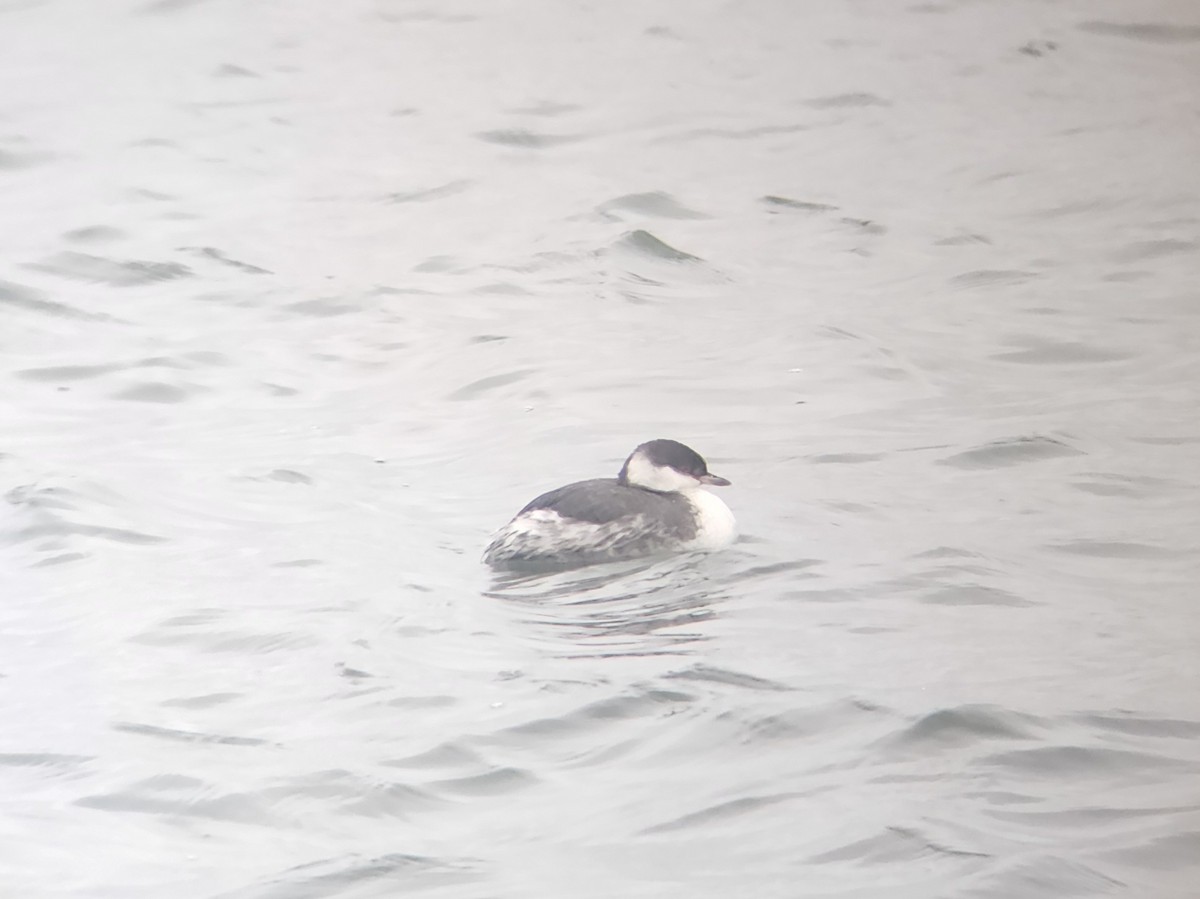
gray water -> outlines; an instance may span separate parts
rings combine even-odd
[[[5,897],[296,899],[391,897],[1195,897],[1200,881],[1200,414],[1200,7],[1178,2],[645,2],[5,0],[0,5],[0,316],[0,790],[0,879]],[[489,534],[535,494],[573,479],[611,475],[640,440],[683,439],[735,484],[723,491],[744,532],[730,551],[521,578],[494,578],[478,562]]]

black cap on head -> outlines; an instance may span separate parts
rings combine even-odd
[[[699,476],[707,473],[707,467],[704,459],[689,447],[677,441],[666,439],[656,439],[643,444],[634,451],[641,451],[656,465],[668,466],[680,472],[694,476]]]

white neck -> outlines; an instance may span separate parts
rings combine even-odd
[[[686,498],[696,513],[697,533],[691,544],[690,548],[698,550],[710,550],[723,548],[733,543],[737,536],[737,526],[733,514],[726,504],[717,496],[707,490],[695,490],[687,493]]]

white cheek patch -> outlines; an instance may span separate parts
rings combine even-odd
[[[700,485],[696,479],[668,467],[655,465],[640,454],[631,459],[626,470],[626,477],[630,484],[659,492],[682,492],[697,489]]]

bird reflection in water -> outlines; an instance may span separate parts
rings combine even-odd
[[[568,642],[566,656],[634,656],[687,654],[690,646],[711,638],[695,626],[716,616],[714,608],[729,595],[712,570],[713,557],[701,553],[654,560],[641,559],[573,569],[547,569],[497,573],[484,596],[510,604],[525,622],[539,626],[555,643]]]

